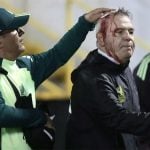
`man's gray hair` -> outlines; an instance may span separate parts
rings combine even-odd
[[[130,18],[131,19],[132,19],[132,15],[130,11],[129,13],[129,11],[124,9],[125,8],[119,8],[118,10],[110,12],[111,13],[106,14],[99,19],[96,24],[96,33],[100,32],[101,30],[102,23],[103,24],[105,24],[106,26],[102,28],[105,28],[105,31],[107,29],[107,19],[110,18],[111,15],[115,15],[113,16],[119,15],[126,16]]]

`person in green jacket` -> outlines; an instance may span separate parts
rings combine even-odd
[[[21,96],[29,96],[30,94],[33,108],[36,108],[36,104],[35,91],[39,85],[51,75],[55,71],[61,66],[65,64],[73,54],[74,54],[86,37],[88,31],[92,30],[93,26],[98,19],[113,9],[102,8],[98,8],[91,11],[80,17],[78,21],[60,40],[54,47],[45,52],[39,54],[28,56],[24,56],[20,57],[20,54],[25,51],[25,47],[23,43],[23,37],[24,31],[21,27],[27,23],[29,18],[29,14],[24,14],[16,15],[7,10],[3,8],[0,8],[0,116],[1,138],[1,150],[29,150],[31,149],[24,139],[23,134],[22,128],[32,128],[44,125],[48,127],[51,121],[50,120],[45,113],[38,109],[22,108],[16,108],[15,105],[17,99],[14,91],[10,82],[11,81],[18,91]]]

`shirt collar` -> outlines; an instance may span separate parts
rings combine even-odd
[[[108,59],[112,62],[116,64],[119,64],[115,59],[109,56],[105,53],[99,49],[98,50],[98,54],[100,54]]]

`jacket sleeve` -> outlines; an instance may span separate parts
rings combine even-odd
[[[81,44],[84,40],[89,30],[93,29],[94,24],[92,23],[87,22],[84,17],[85,16],[81,16],[79,19],[79,21],[65,34],[53,48],[43,53],[37,55],[33,55],[31,58],[31,72],[34,82],[35,80],[35,85],[36,87],[43,81],[47,78],[55,71],[61,66],[68,61],[71,56],[75,53]]]
[[[14,127],[28,127],[26,128],[30,127],[34,127],[42,125],[46,123],[46,117],[44,113],[43,112],[36,109],[21,109],[9,106],[4,103],[4,98],[3,100],[2,96],[0,92],[0,115],[1,113],[0,118],[0,127],[7,127],[5,128]]]
[[[141,136],[149,136],[150,134],[150,113],[138,112],[140,113],[134,112],[132,112],[127,109],[124,108],[118,101],[116,90],[114,86],[106,76],[101,75],[98,79],[94,80],[90,79],[87,75],[83,74],[85,75],[80,75],[80,76],[76,81],[75,86],[77,90],[73,93],[73,97],[74,96],[78,95],[80,100],[80,101],[73,103],[77,103],[75,104],[83,107],[83,110],[89,114],[97,125],[97,126],[101,126],[102,125],[114,130],[124,133],[128,133]],[[82,90],[83,89],[86,91],[82,92]],[[82,102],[81,100],[81,96],[82,98]]]

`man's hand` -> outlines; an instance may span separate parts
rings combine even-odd
[[[88,22],[95,23],[98,21],[96,20],[100,20],[99,19],[107,14],[115,11],[115,9],[103,8],[99,8],[95,9],[85,14],[85,18]]]

